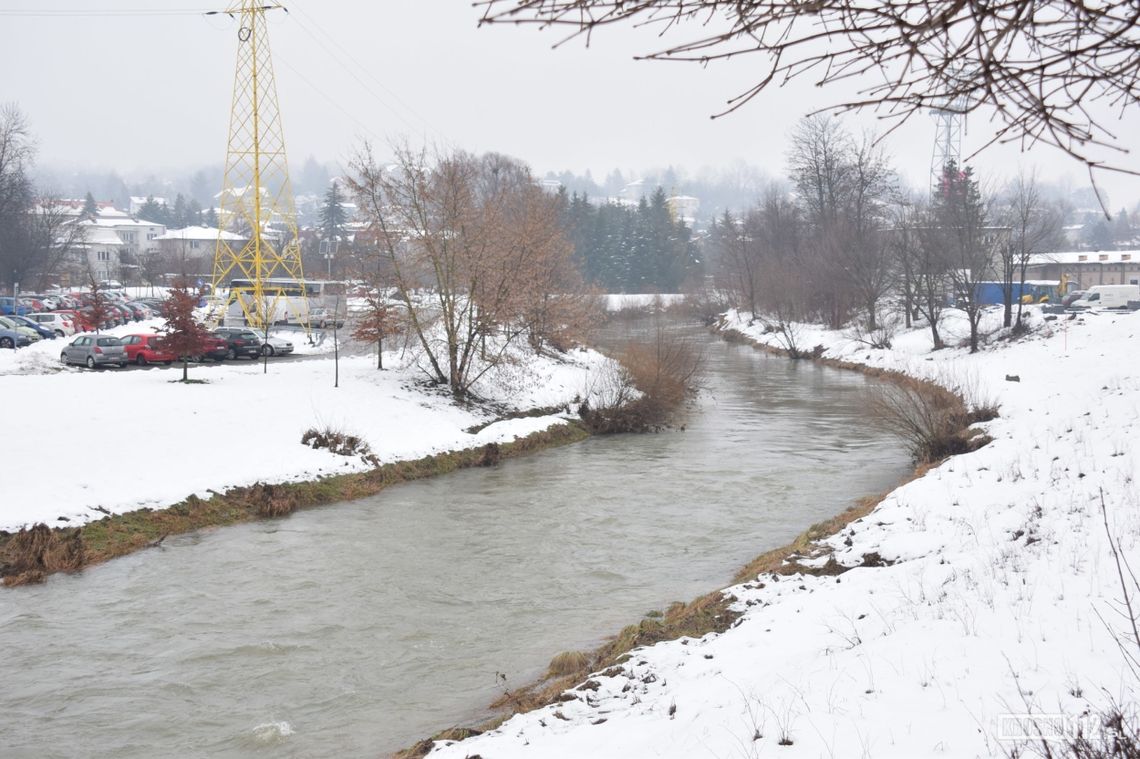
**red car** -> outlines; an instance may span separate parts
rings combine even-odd
[[[128,360],[139,365],[145,365],[149,363],[161,363],[169,365],[175,361],[177,357],[162,346],[162,336],[153,334],[135,334],[121,338]]]
[[[228,345],[226,341],[212,335],[207,335],[203,337],[204,350],[201,355],[195,357],[195,360],[201,361],[207,358],[217,361],[221,361],[227,357],[228,353]]]
[[[57,313],[64,315],[72,321],[74,327],[77,332],[91,332],[95,331],[95,325],[81,312],[73,310],[61,310],[56,312]]]

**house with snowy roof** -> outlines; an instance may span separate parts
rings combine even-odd
[[[188,275],[207,275],[211,273],[215,254],[216,245],[219,240],[224,240],[230,243],[231,247],[239,248],[245,245],[249,237],[207,226],[191,226],[181,229],[169,230],[155,239],[159,254],[166,263],[167,269],[172,273]]]

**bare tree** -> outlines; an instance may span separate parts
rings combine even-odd
[[[987,145],[996,142],[1045,143],[1086,165],[1094,182],[1097,169],[1137,174],[1136,170],[1095,158],[1093,148],[1106,147],[1123,153],[1113,134],[1090,114],[1090,104],[1099,101],[1120,112],[1140,104],[1140,80],[1135,73],[1140,55],[1140,3],[1089,3],[1078,0],[905,0],[889,3],[868,3],[855,0],[765,0],[475,0],[483,9],[482,23],[531,23],[569,28],[571,38],[582,34],[587,41],[600,26],[629,22],[659,28],[662,34],[693,34],[641,57],[707,63],[756,53],[768,60],[756,83],[728,101],[728,114],[766,90],[803,77],[820,86],[855,80],[862,83],[857,95],[831,107],[839,111],[871,108],[900,124],[930,108],[950,106],[967,114],[983,107],[992,112],[992,135]]]
[[[378,251],[391,267],[393,285],[406,313],[409,332],[422,350],[427,375],[434,381],[448,385],[457,397],[469,397],[473,384],[508,358],[510,347],[524,336],[534,344],[561,339],[567,315],[561,311],[570,282],[569,261],[573,251],[562,230],[557,198],[538,188],[526,166],[500,155],[475,156],[460,152],[431,157],[426,151],[397,146],[393,165],[380,165],[366,144],[353,161],[355,176],[351,183],[371,224]]]
[[[757,311],[760,263],[757,259],[757,248],[752,234],[757,226],[755,210],[742,219],[737,219],[727,209],[719,219],[714,219],[709,231],[708,244],[711,249],[711,256],[716,262],[715,274],[721,289],[728,293],[732,305],[743,311],[747,311],[752,319],[756,319]]]
[[[835,118],[814,116],[802,120],[793,131],[789,160],[790,171],[807,221],[811,227],[811,261],[814,265],[813,290],[830,325],[837,329],[848,321],[854,308],[863,307],[870,329],[876,329],[878,304],[888,287],[891,273],[890,258],[881,230],[885,226],[889,202],[894,194],[895,175],[884,155],[870,136],[856,142]]]
[[[1035,174],[1020,174],[1012,184],[1009,191],[1009,204],[1005,212],[1006,223],[1011,229],[1010,243],[1002,248],[1001,264],[1003,281],[1004,307],[1004,327],[1012,326],[1012,298],[1014,281],[1020,282],[1020,291],[1023,295],[1027,269],[1032,255],[1043,252],[1045,246],[1057,236],[1061,223],[1061,216],[1055,209],[1046,205],[1042,199]],[[1017,321],[1018,328],[1022,323],[1022,298],[1018,298]]]
[[[911,268],[916,308],[927,321],[931,331],[933,348],[937,350],[946,347],[939,330],[942,313],[947,304],[946,292],[949,281],[950,263],[938,230],[933,226],[929,209],[922,206],[914,206],[900,218],[897,227],[896,248],[902,258]]]
[[[34,203],[34,190],[28,174],[35,152],[26,118],[13,104],[0,106],[0,280],[11,275],[13,281],[26,280],[31,267],[27,250],[28,215]]]

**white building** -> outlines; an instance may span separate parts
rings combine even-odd
[[[97,280],[117,279],[121,276],[123,241],[114,230],[87,225],[80,240],[73,248],[85,263],[85,269]]]
[[[108,229],[116,233],[122,242],[123,252],[138,260],[157,254],[160,250],[156,239],[165,233],[166,229],[164,225],[134,219],[122,212],[116,210],[113,214],[101,211],[97,217],[79,222],[81,226],[88,228]]]
[[[159,254],[163,257],[169,273],[188,275],[207,275],[211,273],[218,240],[224,240],[231,243],[231,247],[239,248],[248,241],[248,237],[206,226],[192,226],[181,229],[170,230],[155,239]]]

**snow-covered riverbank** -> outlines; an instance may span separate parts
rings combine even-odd
[[[847,334],[803,326],[801,346],[823,345],[826,356],[968,387],[1000,405],[1001,417],[983,426],[994,442],[976,452],[954,458],[890,494],[873,513],[827,541],[836,560],[852,569],[838,576],[766,576],[730,589],[743,620],[726,633],[639,649],[615,676],[595,676],[591,685],[563,703],[513,718],[498,729],[460,743],[439,743],[431,757],[685,757],[983,757],[1004,755],[1035,730],[1020,714],[1048,715],[1041,728],[1062,735],[1099,730],[1096,716],[1114,702],[1134,707],[1137,685],[1112,634],[1123,634],[1122,593],[1104,522],[1132,567],[1140,565],[1140,492],[1134,478],[1140,467],[1135,443],[1140,423],[1140,315],[1103,313],[1047,322],[1034,310],[1032,335],[1016,340],[993,339],[978,355],[957,347],[931,353],[929,330],[897,335],[890,350],[874,350]],[[731,313],[726,326],[762,343],[781,347],[776,335]],[[949,312],[945,336],[956,345],[966,325]],[[888,566],[860,567],[875,552]]]
[[[301,445],[301,435],[310,428],[329,428],[360,436],[382,463],[507,441],[566,421],[559,415],[499,421],[473,434],[464,430],[492,421],[497,410],[521,411],[566,405],[588,392],[607,360],[595,351],[573,351],[560,360],[520,353],[517,361],[487,375],[475,389],[494,405],[457,405],[446,390],[427,387],[409,352],[402,362],[400,352],[385,353],[385,371],[377,371],[374,356],[341,357],[339,388],[334,388],[334,362],[330,356],[272,358],[264,375],[261,363],[243,360],[191,366],[190,376],[207,384],[180,385],[181,366],[98,370],[60,367],[58,353],[65,341],[54,339],[17,351],[0,351],[0,397],[5,398],[2,428],[7,431],[6,460],[0,483],[0,530],[12,531],[39,521],[53,527],[74,526],[113,513],[169,506],[191,495],[259,482],[289,482],[369,468],[359,457],[348,458]],[[111,329],[112,334],[152,331],[158,321]],[[297,334],[298,354],[324,351],[303,345],[303,336]]]

